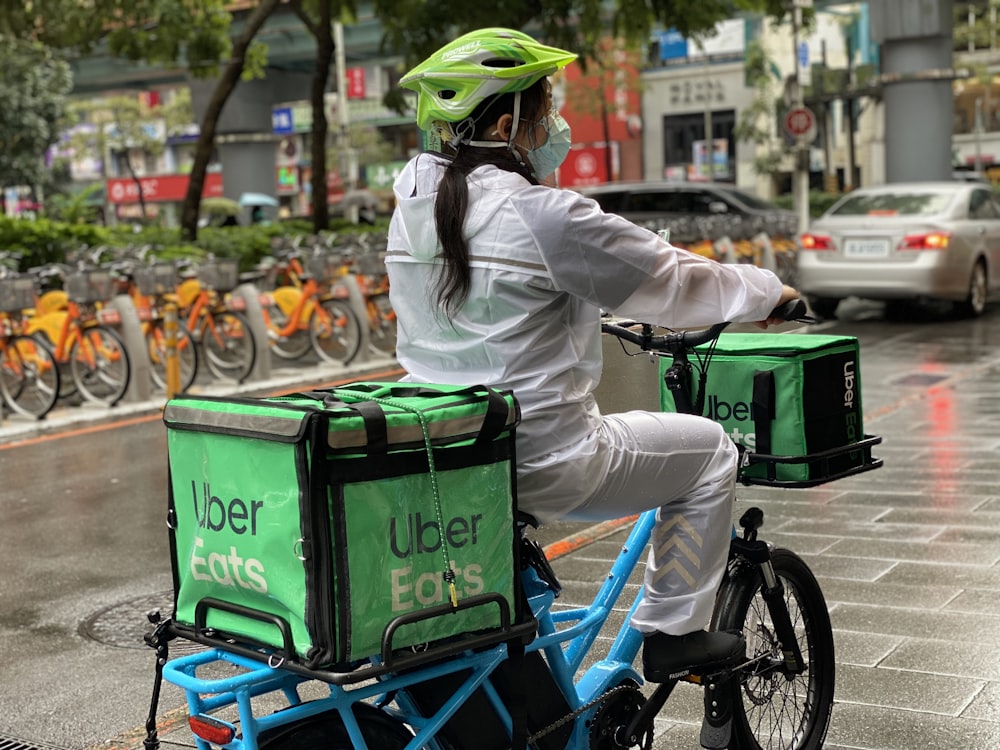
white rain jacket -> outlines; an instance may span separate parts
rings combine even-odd
[[[469,198],[466,228],[472,274],[469,298],[455,316],[446,316],[434,296],[435,287],[441,268],[434,215],[437,186],[447,162],[434,154],[423,154],[410,161],[393,185],[397,204],[389,229],[387,262],[391,301],[398,317],[397,356],[410,381],[492,385],[513,390],[522,408],[522,421],[517,434],[518,464],[536,471],[561,462],[569,470],[575,458],[593,459],[600,450],[591,439],[601,419],[593,394],[601,376],[602,360],[599,319],[602,308],[622,316],[671,327],[704,326],[724,321],[763,321],[777,304],[783,286],[774,274],[750,265],[724,265],[669,245],[655,234],[615,215],[604,213],[597,203],[573,191],[532,185],[520,176],[486,164],[469,175]]]

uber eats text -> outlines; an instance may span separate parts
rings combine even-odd
[[[475,514],[468,517],[456,516],[443,522],[443,528],[434,517],[428,518],[418,511],[399,518],[393,517],[389,523],[389,535],[390,551],[395,558],[411,563],[400,567],[394,567],[391,571],[392,611],[397,612],[444,603],[449,599],[447,587],[443,577],[441,547],[445,543],[451,551],[478,545],[481,539],[482,514]],[[470,562],[463,567],[453,567],[458,598],[483,593],[482,566]],[[435,555],[435,565],[420,564],[420,572],[415,572],[413,563],[419,555]]]
[[[193,579],[201,581],[213,581],[220,585],[249,589],[261,594],[269,592],[263,563],[255,558],[245,558],[240,555],[235,545],[230,545],[228,553],[205,552],[205,539],[200,535],[195,537],[190,559],[190,568]],[[212,494],[209,483],[203,483],[200,498],[196,482],[192,480],[191,485],[195,518],[198,528],[207,532],[220,532],[227,529],[234,534],[255,537],[257,533],[258,515],[265,503],[258,500],[245,501],[235,497],[226,502]]]

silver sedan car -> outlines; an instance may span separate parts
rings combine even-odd
[[[981,315],[991,294],[1000,287],[1000,203],[988,184],[930,181],[926,183],[901,183],[857,189],[841,198],[802,235],[798,263],[798,287],[806,296],[815,314],[832,317],[840,300],[850,296],[894,302],[908,300],[949,300],[960,313],[970,316]]]

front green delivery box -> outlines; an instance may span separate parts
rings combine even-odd
[[[347,665],[379,653],[390,622],[392,649],[436,642],[460,634],[500,628],[504,600],[508,614],[520,615],[515,538],[514,428],[520,416],[513,395],[482,387],[387,383],[357,383],[330,390],[269,399],[177,397],[168,402],[163,415],[168,429],[171,537],[175,588],[175,622],[182,634],[212,634],[276,651],[310,668]],[[446,615],[422,617],[436,606]]]
[[[703,415],[723,425],[734,441],[746,448],[750,464],[743,469],[743,479],[760,483],[769,481],[813,484],[872,464],[870,449],[864,443],[862,416],[859,346],[856,338],[842,336],[754,333],[721,334],[716,344],[696,348],[697,359],[707,371],[702,394],[698,394]],[[673,396],[661,380],[661,409],[675,412]],[[669,358],[661,360],[661,375],[670,364]]]

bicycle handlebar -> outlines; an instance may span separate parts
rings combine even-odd
[[[644,350],[672,352],[685,351],[716,339],[730,324],[729,322],[719,323],[704,329],[668,333],[653,336],[651,325],[634,321],[625,320],[614,323],[602,323],[601,328],[602,332],[611,334],[621,339],[635,344]],[[798,320],[808,322],[813,320],[808,317],[806,303],[800,299],[794,299],[777,308],[770,313],[769,318],[777,318],[787,321]],[[636,326],[642,326],[641,331],[630,330]]]

